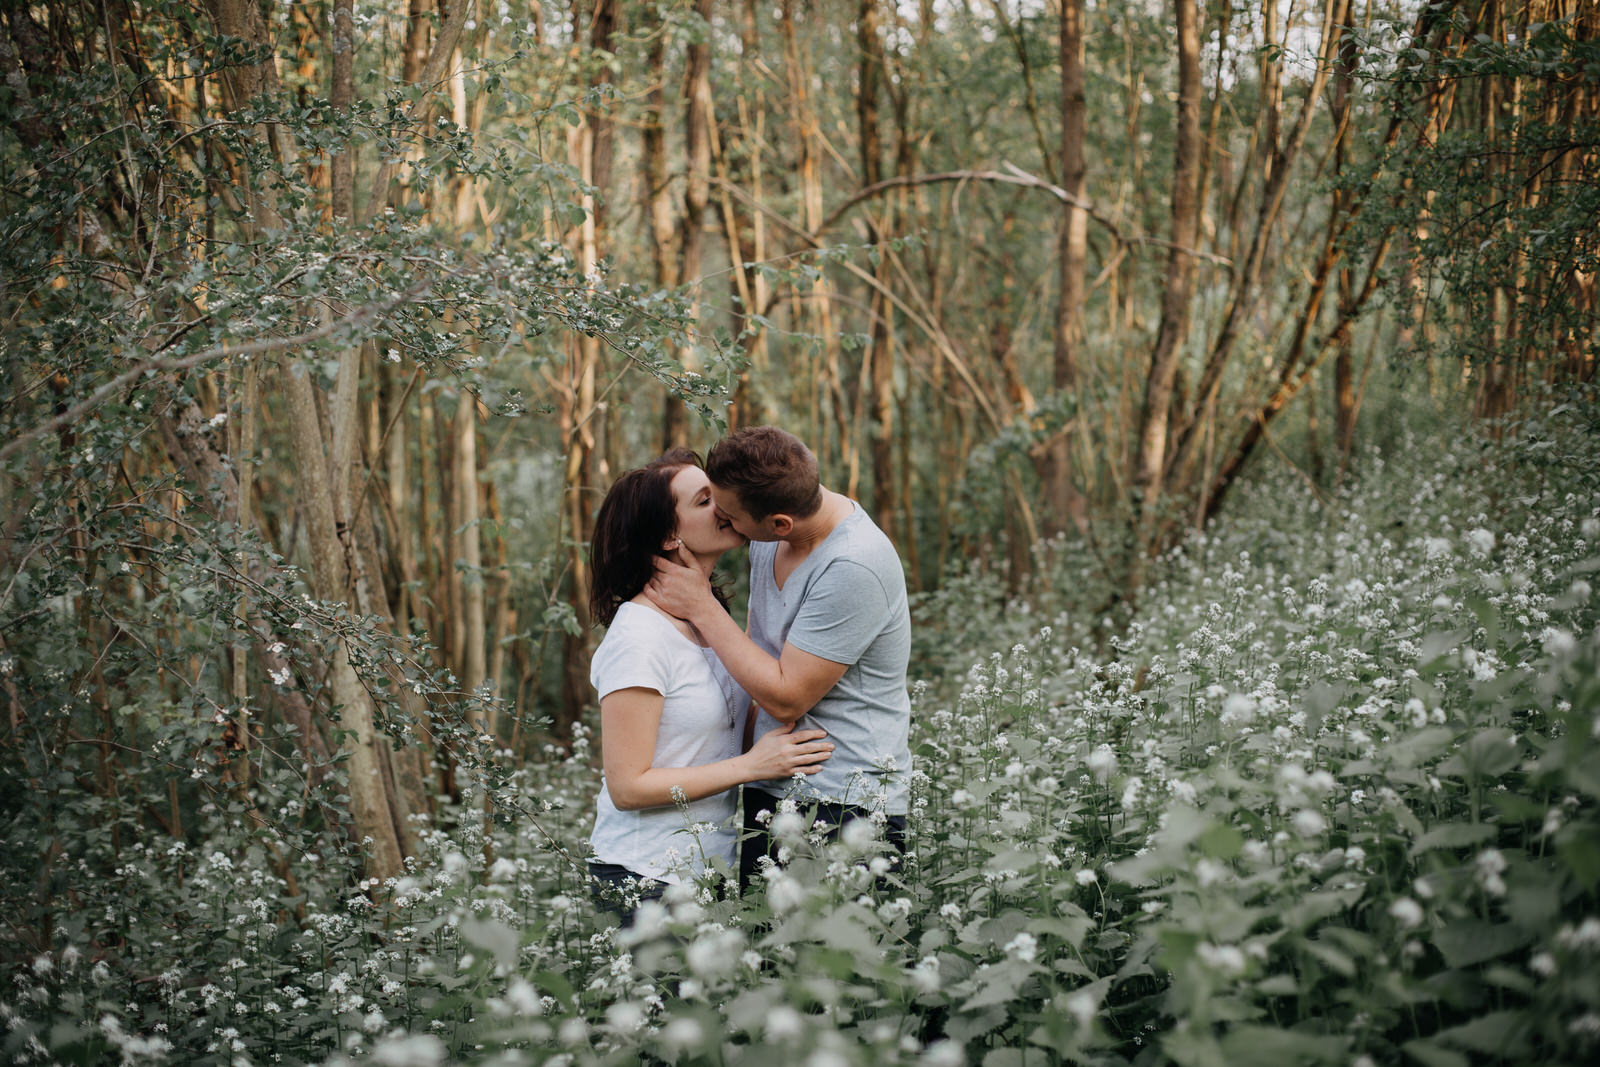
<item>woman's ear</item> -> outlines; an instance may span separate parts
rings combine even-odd
[[[674,537],[663,542],[662,548],[663,552],[671,552],[681,546],[681,539]]]

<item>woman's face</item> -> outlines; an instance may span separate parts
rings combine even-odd
[[[712,501],[709,480],[702,468],[687,466],[680,469],[670,483],[676,510],[676,537],[687,551],[696,556],[713,558],[730,549],[744,545],[747,541],[717,511]]]

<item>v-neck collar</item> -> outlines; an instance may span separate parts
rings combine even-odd
[[[775,550],[770,565],[774,588],[782,595],[802,569],[806,568],[826,544],[837,535],[846,524],[854,520],[860,511],[860,505],[850,499],[851,509],[805,557],[790,572],[784,582],[778,583],[776,569],[779,551]]]

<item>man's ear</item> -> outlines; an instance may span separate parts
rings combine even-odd
[[[770,516],[768,521],[772,532],[780,539],[787,537],[793,530],[794,522],[790,515],[780,513]]]

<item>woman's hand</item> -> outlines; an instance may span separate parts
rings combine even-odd
[[[748,769],[748,781],[788,778],[796,773],[815,774],[821,769],[821,764],[830,757],[835,747],[832,742],[820,740],[827,736],[825,731],[812,729],[797,731],[793,722],[764,733],[740,759]]]

